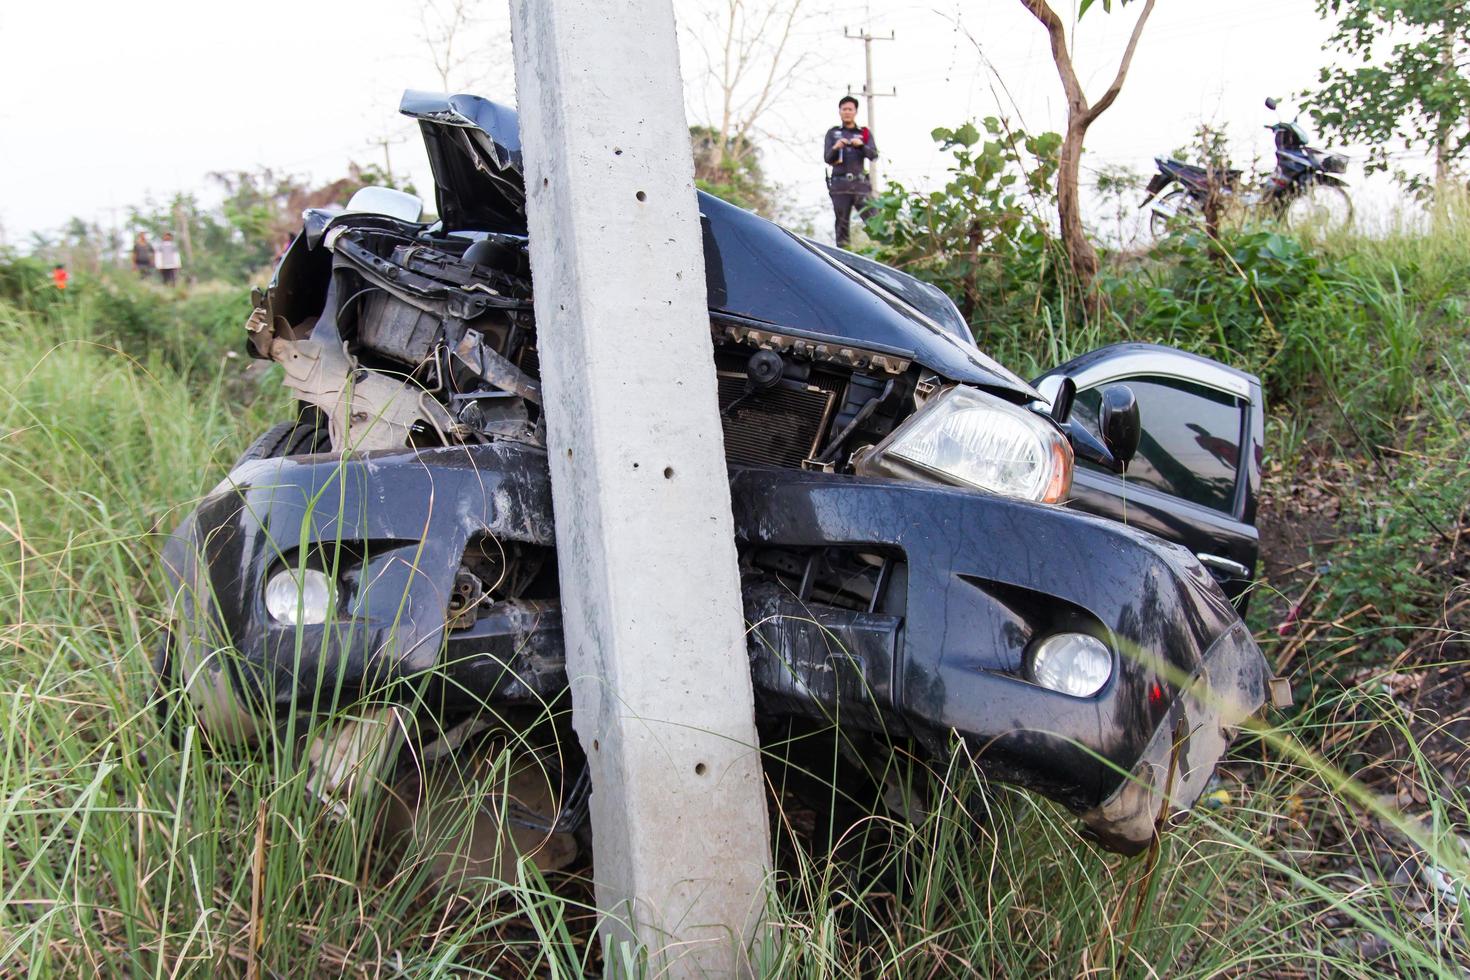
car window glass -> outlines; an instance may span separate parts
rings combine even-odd
[[[1238,399],[1210,388],[1175,379],[1151,378],[1129,378],[1124,381],[1133,391],[1138,402],[1142,432],[1139,449],[1128,469],[1127,482],[1144,485],[1226,513],[1232,512],[1237,478],[1242,406]],[[1073,408],[1074,417],[1094,434],[1100,433],[1098,417],[1101,398],[1101,387],[1079,390]],[[1100,470],[1096,465],[1080,460],[1079,465]]]

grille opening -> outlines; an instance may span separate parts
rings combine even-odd
[[[554,550],[544,546],[514,541],[502,541],[487,533],[474,536],[468,544],[455,578],[447,612],[451,630],[470,628],[481,615],[487,614],[494,603],[507,599],[538,600],[556,598],[559,594]]]
[[[796,468],[819,451],[831,421],[842,379],[813,372],[807,382],[784,380],[771,387],[752,390],[744,373],[721,371],[717,376],[721,420],[727,461],[734,464],[769,465]]]
[[[765,548],[754,551],[749,558],[749,564],[755,570],[771,577],[800,601],[823,604],[863,612],[901,615],[906,596],[906,565],[902,556],[876,547],[828,547],[824,548]]]

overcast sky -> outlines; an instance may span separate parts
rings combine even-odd
[[[21,244],[36,230],[55,229],[74,214],[105,224],[126,221],[126,206],[186,189],[207,193],[209,172],[266,165],[324,180],[342,174],[348,161],[382,161],[385,138],[395,170],[412,172],[425,190],[427,167],[415,132],[395,112],[403,88],[440,88],[416,0],[264,0],[226,5],[177,0],[125,4],[100,0],[4,1],[0,14],[0,218],[4,241]],[[768,120],[767,168],[821,232],[828,229],[820,153],[821,133],[834,122],[837,96],[863,81],[863,44],[843,37],[844,27],[896,35],[874,46],[877,88],[899,93],[878,103],[875,131],[887,175],[918,186],[941,175],[945,161],[928,136],[932,128],[1003,113],[1032,131],[1061,128],[1065,108],[1043,32],[1016,0],[936,0],[931,4],[849,2],[801,27],[793,45],[819,58],[821,69],[800,78]],[[1158,0],[1119,102],[1090,130],[1087,166],[1119,162],[1150,172],[1154,155],[1184,144],[1201,120],[1228,124],[1238,144],[1237,161],[1270,154],[1263,97],[1283,97],[1312,84],[1323,61],[1327,27],[1316,17],[1311,0]],[[476,56],[455,69],[454,86],[514,102],[504,2],[480,0],[472,39]],[[1094,95],[1110,81],[1140,3],[1108,16],[1098,7],[1081,22],[1076,48],[1080,74]],[[692,117],[705,105],[691,34],[702,0],[674,0],[686,39],[685,71]]]

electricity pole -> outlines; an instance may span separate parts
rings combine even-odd
[[[874,41],[895,40],[895,35],[892,31],[886,36],[872,34],[865,26],[859,33],[853,33],[849,28],[844,28],[844,37],[848,39],[863,40],[865,55],[865,83],[861,91],[866,101],[868,127],[876,134],[878,129],[875,120],[875,99],[880,96],[896,96],[896,87],[885,93],[876,92],[874,84],[872,45]],[[871,185],[875,194],[879,189],[879,162],[876,158],[871,161],[870,168]],[[853,91],[849,85],[848,95],[857,95]]]
[[[369,141],[370,145],[380,147],[383,153],[385,177],[390,185],[396,185],[391,165],[390,146],[403,142],[405,137],[400,135],[396,137],[385,135]]]

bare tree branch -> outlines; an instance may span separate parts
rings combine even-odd
[[[1147,0],[1144,9],[1135,24],[1119,66],[1117,74],[1113,82],[1094,106],[1088,110],[1088,125],[1113,104],[1120,93],[1145,24],[1154,8],[1155,0]]]
[[[1075,106],[1085,113],[1087,107],[1086,98],[1075,72],[1067,44],[1064,23],[1044,0],[1021,0],[1022,5],[1040,21],[1048,33],[1052,58],[1058,72],[1070,109]]]

